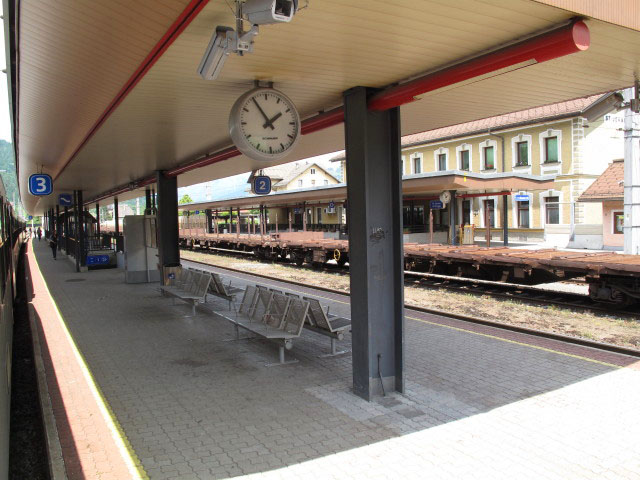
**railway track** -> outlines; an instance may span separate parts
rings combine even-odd
[[[405,304],[405,309],[464,321],[473,324],[482,325],[500,329],[552,340],[598,349],[604,351],[626,355],[640,359],[640,350],[623,347],[617,345],[576,337],[518,326],[467,315],[453,313],[409,304]],[[242,270],[229,267],[224,267],[195,260],[183,259],[183,261],[195,264],[208,266],[220,270],[230,272],[246,278],[258,278],[281,284],[287,284],[324,292],[339,296],[350,297],[350,293],[330,288],[306,284],[306,283],[283,279],[268,275],[256,273],[248,273]]]
[[[552,306],[569,309],[575,311],[603,314],[610,314],[615,311],[616,316],[640,320],[640,308],[630,309],[625,310],[612,305],[595,302],[587,295],[576,293],[545,289],[534,286],[507,283],[410,271],[405,271],[405,283],[409,285],[432,289],[440,289],[459,293],[470,294],[520,302],[533,305]],[[285,260],[279,260],[278,264],[294,269],[303,269],[336,273],[348,275],[348,267],[331,264],[326,264],[320,268],[308,266],[298,266]],[[198,251],[202,253],[221,253],[225,255],[246,257],[253,256],[252,252],[247,252],[216,248],[196,250],[184,249],[188,251]],[[576,284],[580,282],[570,282]]]

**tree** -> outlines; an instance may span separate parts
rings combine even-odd
[[[187,193],[180,198],[178,203],[181,204],[186,204],[193,203],[193,200]]]

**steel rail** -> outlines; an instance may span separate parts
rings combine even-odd
[[[640,350],[632,349],[608,343],[595,341],[539,330],[517,326],[473,316],[459,314],[431,308],[422,307],[405,303],[405,309],[451,318],[471,323],[538,337],[577,345],[624,355],[640,358]],[[181,259],[184,261],[216,268],[251,277],[251,276],[273,281],[326,292],[336,295],[350,297],[350,293],[322,286],[310,285],[306,283],[283,279],[259,273],[249,273],[243,270],[215,265],[209,263],[187,259]]]

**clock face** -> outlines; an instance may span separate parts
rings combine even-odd
[[[231,137],[235,144],[242,153],[253,159],[267,161],[281,158],[289,154],[300,137],[300,120],[296,109],[291,100],[279,91],[268,88],[257,88],[246,93],[237,100],[232,109],[229,121]]]

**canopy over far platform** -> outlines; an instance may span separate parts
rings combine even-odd
[[[168,170],[184,186],[269,166],[234,154],[215,155],[231,146],[227,116],[234,101],[257,81],[271,81],[294,101],[303,119],[303,136],[294,153],[273,165],[344,149],[344,129],[338,114],[323,129],[322,118],[310,121],[320,112],[342,106],[342,92],[359,85],[384,88],[461,63],[532,36],[563,27],[576,18],[583,18],[591,35],[578,35],[576,53],[540,62],[533,58],[471,78],[455,77],[401,107],[403,135],[630,86],[640,68],[640,11],[634,0],[619,0],[614,8],[603,8],[601,2],[560,0],[460,0],[454,4],[437,0],[381,2],[362,0],[313,0],[287,24],[262,26],[253,53],[242,56],[231,55],[217,81],[203,81],[195,71],[216,25],[236,26],[228,2],[199,0],[111,2],[107,5],[85,0],[5,1],[5,25],[14,136],[22,200],[29,213],[39,214],[56,205],[57,193],[83,189],[86,203],[118,194],[120,199],[143,195],[140,188],[154,181],[154,170]],[[54,177],[55,194],[39,199],[28,194],[28,175],[42,171]],[[203,169],[179,168],[200,159]]]
[[[534,176],[515,173],[479,174],[471,172],[455,171],[433,172],[407,176],[402,183],[402,190],[404,195],[423,194],[428,192],[439,193],[443,190],[475,190],[479,189],[507,191],[512,191],[553,188],[553,176]],[[317,202],[342,200],[347,198],[347,188],[345,184],[334,185],[279,192],[264,196],[249,196],[208,202],[178,205],[179,210],[194,210],[236,208],[256,208],[262,205],[268,206],[283,205],[295,205],[305,202],[313,203]]]

